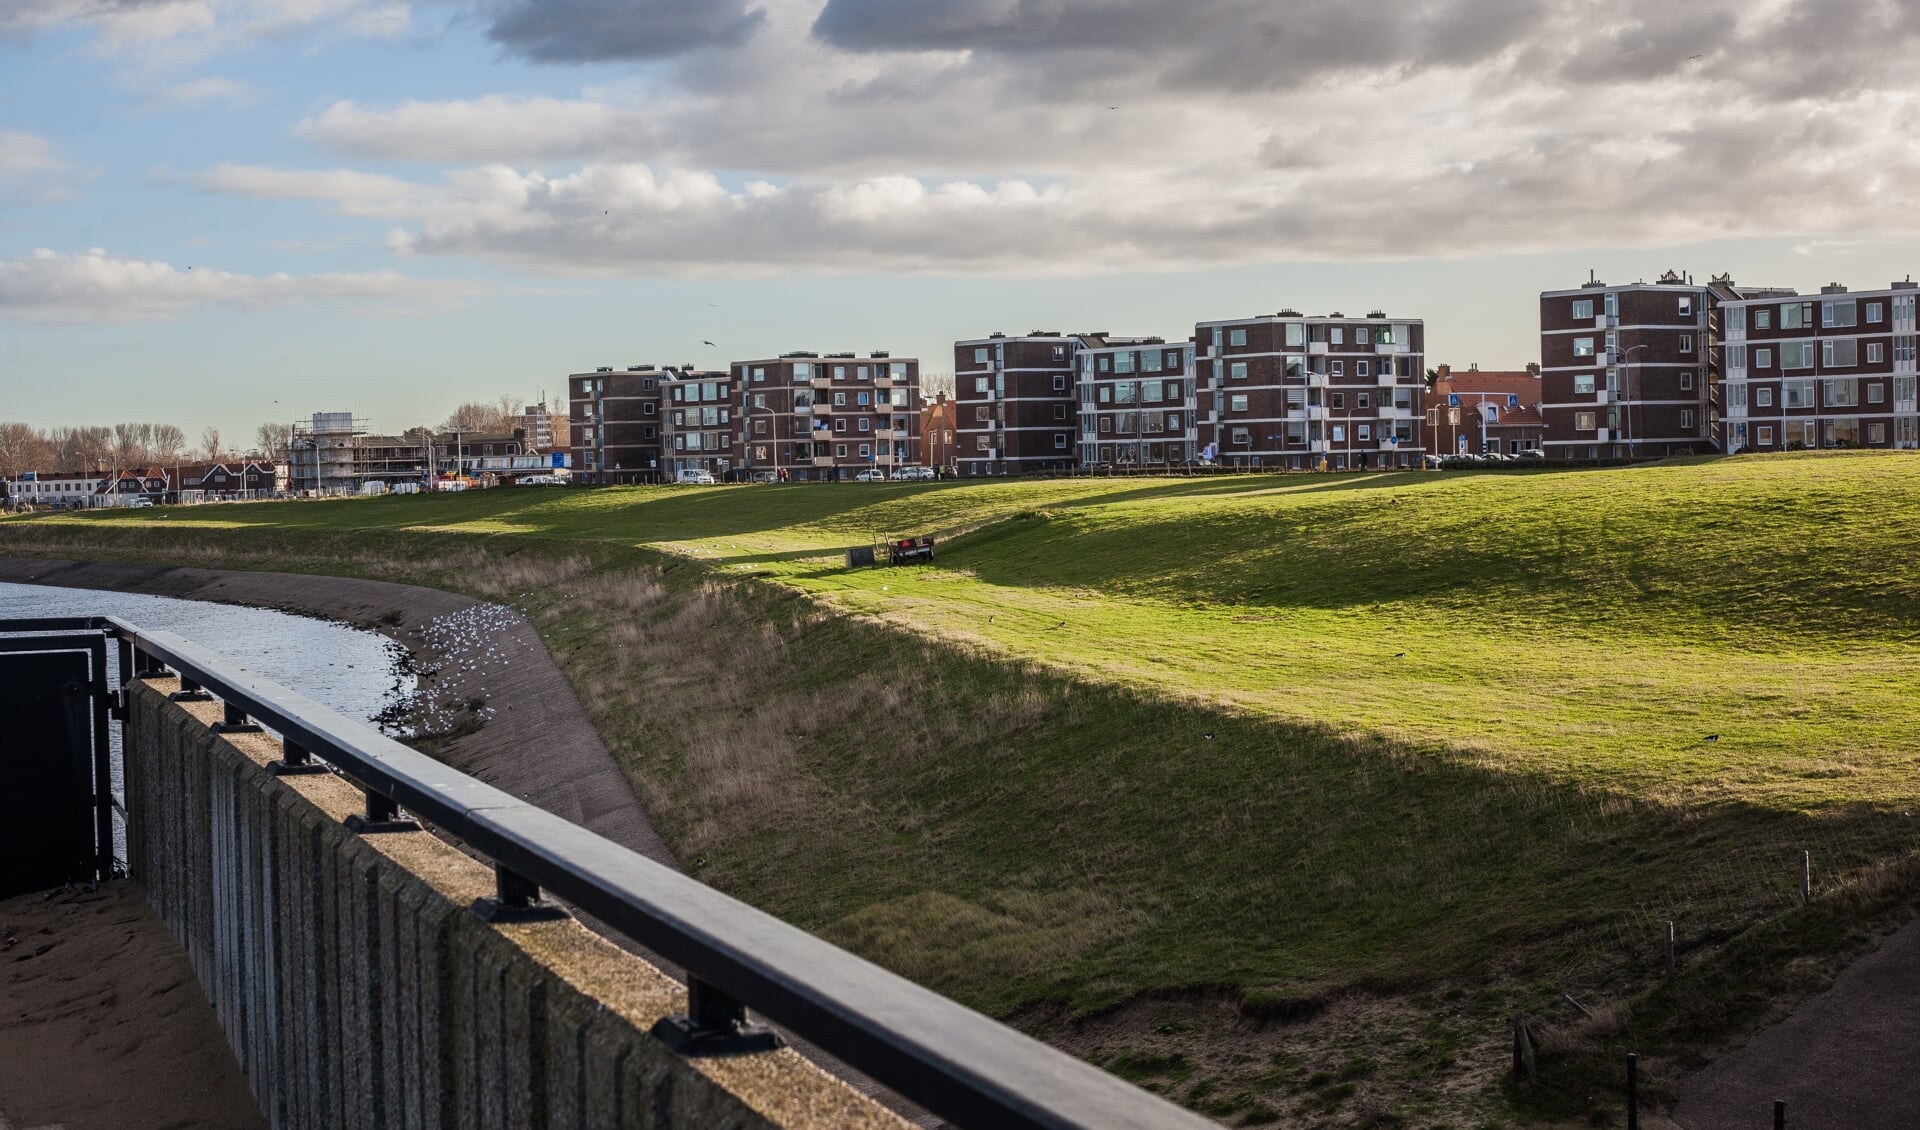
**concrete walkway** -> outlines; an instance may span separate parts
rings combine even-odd
[[[1920,919],[1887,938],[1879,949],[1848,966],[1828,991],[1805,1001],[1791,1015],[1681,1083],[1673,1120],[1685,1130],[1738,1130],[1771,1125],[1773,1101],[1786,1100],[1788,1126],[1796,1130],[1865,1130],[1869,1128],[1920,1127],[1920,969]]]

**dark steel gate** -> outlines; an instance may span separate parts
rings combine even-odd
[[[115,872],[114,833],[115,800],[111,781],[110,686],[105,621],[94,619],[0,620],[0,898],[108,876]]]

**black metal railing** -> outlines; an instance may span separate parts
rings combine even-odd
[[[407,812],[445,830],[494,863],[497,895],[475,902],[474,911],[494,922],[564,914],[539,896],[550,891],[686,971],[691,1015],[662,1022],[655,1034],[693,1056],[774,1046],[777,1039],[745,1022],[749,1007],[927,1110],[962,1127],[1123,1129],[1209,1127],[1212,1123],[557,816],[475,779],[178,636],[107,617],[83,622],[118,642],[121,680],[155,674],[163,664],[181,676],[183,692],[214,695],[224,705],[223,729],[265,726],[280,735],[284,753],[273,772],[316,772],[315,757],[365,791],[366,809],[348,824],[363,835],[416,827]]]

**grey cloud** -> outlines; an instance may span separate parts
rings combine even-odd
[[[494,9],[488,36],[509,51],[539,62],[582,63],[664,59],[702,48],[738,46],[753,36],[766,20],[764,9],[748,9],[741,0],[510,0]]]
[[[1526,0],[1382,0],[1362,5],[1343,0],[1301,0],[1280,6],[1265,0],[1192,0],[1178,5],[1151,0],[958,0],[936,4],[900,4],[887,0],[830,0],[813,25],[814,36],[843,49],[863,51],[963,50],[1016,58],[1050,55],[1049,66],[1066,64],[1088,78],[1098,74],[1125,81],[1146,77],[1181,86],[1256,89],[1295,87],[1336,73],[1471,64],[1492,58],[1515,45],[1546,19],[1549,7]]]

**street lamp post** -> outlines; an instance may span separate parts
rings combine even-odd
[[[1634,353],[1649,348],[1649,343],[1643,343],[1630,348],[1622,354],[1621,366],[1624,371],[1623,387],[1625,403],[1622,407],[1622,416],[1629,454],[1629,459],[1633,458],[1635,451],[1635,443],[1632,424],[1632,411],[1633,397],[1632,392],[1634,368],[1630,359]]]

